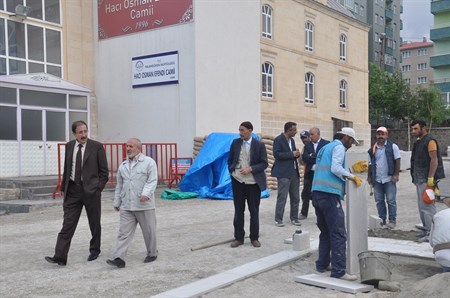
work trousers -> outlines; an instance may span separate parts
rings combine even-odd
[[[331,277],[342,277],[346,272],[346,240],[345,217],[342,207],[340,197],[334,194],[318,191],[312,191],[312,203],[315,209],[317,220],[317,225],[320,231],[319,242],[319,252],[318,259],[316,262],[316,267],[318,271],[325,271],[331,261]]]
[[[147,251],[146,256],[157,256],[156,226],[156,222],[155,209],[149,209],[151,210],[132,211],[124,210],[120,210],[120,224],[118,236],[117,238],[115,251],[112,258],[119,258],[124,259],[127,253],[130,244],[133,238],[138,222],[142,232]]]
[[[425,183],[416,184],[417,195],[418,199],[418,206],[419,214],[422,224],[427,235],[430,233],[433,218],[436,213],[436,207],[434,202],[431,204],[427,204],[427,203],[423,201],[422,197],[427,185],[426,181]]]
[[[250,241],[258,240],[259,236],[259,208],[261,197],[261,191],[258,184],[249,184],[241,183],[231,176],[232,181],[233,199],[234,207],[235,211],[233,224],[234,226],[234,234],[235,240],[242,241],[243,243],[245,235],[244,224],[245,202],[247,201],[248,208],[250,213]]]

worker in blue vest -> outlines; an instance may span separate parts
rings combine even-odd
[[[346,150],[352,147],[353,143],[359,144],[356,139],[355,132],[352,128],[344,127],[334,135],[334,141],[324,146],[317,155],[316,164],[312,188],[312,203],[315,209],[317,220],[317,225],[320,230],[319,243],[319,254],[316,263],[316,270],[320,272],[331,270],[331,277],[352,281],[358,278],[354,275],[346,274],[346,239],[345,216],[342,207],[341,200],[343,200],[345,191],[345,179],[349,179],[355,182],[358,188],[361,184],[361,179],[355,176],[345,169],[345,160]]]

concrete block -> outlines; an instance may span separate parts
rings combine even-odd
[[[315,286],[331,289],[354,294],[364,292],[362,293],[371,291],[374,287],[370,285],[361,284],[356,282],[348,281],[343,280],[315,274],[310,274],[308,275],[298,276],[293,279],[297,282]]]
[[[347,272],[351,274],[358,274],[360,268],[358,254],[368,249],[368,224],[367,205],[369,190],[369,186],[367,182],[363,182],[361,186],[357,188],[354,182],[348,181],[346,183],[347,196],[346,205],[346,216],[347,238]]]
[[[382,219],[380,218],[376,215],[370,215],[369,218],[368,224],[368,228],[371,230],[375,230],[381,228]]]
[[[308,232],[303,231],[303,232],[299,234],[295,233],[293,236],[293,250],[296,251],[300,251],[311,248],[310,247],[310,233]]]

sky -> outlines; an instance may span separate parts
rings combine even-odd
[[[431,0],[403,0],[403,13],[401,14],[401,18],[403,22],[403,30],[401,30],[400,34],[404,41],[422,41],[422,37],[426,37],[429,42],[430,31],[433,27],[433,16],[430,11],[431,4]]]

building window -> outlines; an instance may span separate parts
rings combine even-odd
[[[379,52],[377,51],[375,51],[374,55],[374,59],[375,61],[379,61]]]
[[[411,83],[411,79],[409,78],[405,78],[407,79],[404,79],[405,84],[410,84]]]
[[[417,80],[417,84],[423,84],[427,83],[427,77],[418,77]]]
[[[48,23],[37,20],[33,22],[33,25],[0,18],[0,75],[24,74],[41,72],[45,72],[62,78],[62,32],[59,30],[54,30],[54,26],[49,28]],[[54,12],[55,20],[59,22],[59,1],[45,1],[45,8],[57,6],[58,12]],[[42,19],[42,8],[38,5],[31,10],[30,18]],[[7,1],[8,5],[13,2]],[[43,17],[47,20],[47,15]]]
[[[305,75],[305,103],[310,104],[314,104],[314,76],[311,72],[307,72]]]
[[[408,58],[411,56],[411,52],[409,51],[406,51],[402,52],[402,57],[403,59]]]
[[[417,53],[418,56],[423,56],[427,55],[427,49],[419,49]]]
[[[379,22],[379,15],[377,14],[375,14],[375,24],[378,24]]]
[[[393,5],[393,13],[396,14],[397,10],[397,6],[395,5]]]
[[[393,41],[393,49],[395,50],[397,47],[396,41],[394,39]]]
[[[380,25],[382,25],[384,24],[384,17],[382,16],[380,16],[380,23],[379,21]]]
[[[397,27],[396,23],[393,23],[392,26],[393,32],[395,33],[397,29]]]
[[[346,108],[348,107],[347,100],[347,83],[345,80],[341,80],[339,84],[340,96],[339,107],[342,108]]]
[[[340,60],[342,61],[346,61],[346,56],[347,38],[345,34],[341,34],[340,37]]]
[[[272,39],[272,9],[271,7],[267,5],[263,5],[262,10],[262,36],[269,39]]]
[[[262,96],[264,97],[268,97],[272,98],[273,96],[273,65],[267,62],[263,64],[262,65]]]
[[[363,16],[364,16],[365,7],[362,5],[360,5],[360,15]]]
[[[411,70],[411,65],[403,65],[402,68],[402,72],[412,71]]]
[[[354,5],[354,10],[355,14],[359,14],[359,6],[356,2]]]
[[[312,23],[308,21],[305,24],[305,50],[308,51],[313,51],[313,33],[314,27]]]
[[[379,34],[377,33],[375,33],[374,37],[374,41],[377,43],[381,43],[380,42]]]
[[[417,66],[417,70],[423,70],[427,69],[427,63],[419,63]]]

